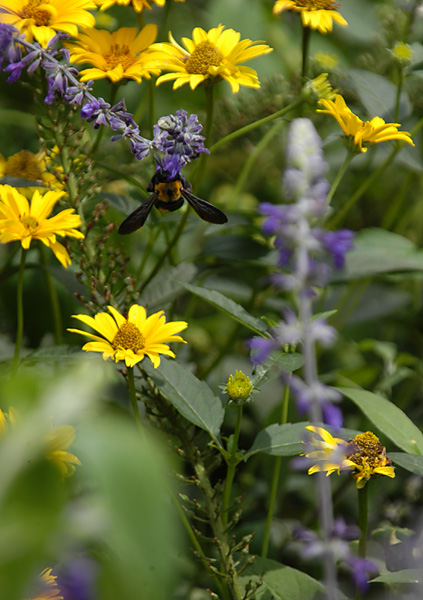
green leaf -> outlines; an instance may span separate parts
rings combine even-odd
[[[174,360],[161,358],[160,366],[156,369],[148,361],[144,361],[142,367],[155,384],[171,403],[187,420],[208,432],[215,441],[218,436],[224,415],[224,410],[220,399],[214,395],[208,384],[196,378],[194,374]]]
[[[406,452],[414,455],[419,454],[423,454],[423,434],[401,409],[391,402],[380,396],[362,389],[350,388],[334,388],[354,402],[364,414],[368,417],[375,427],[389,438],[400,448]]]
[[[388,453],[388,457],[393,461],[394,465],[398,465],[403,468],[413,473],[423,477],[423,455],[411,455],[407,453],[393,452]]]
[[[382,76],[373,72],[356,69],[349,69],[348,72],[351,78],[353,85],[368,113],[368,118],[363,120],[370,120],[376,116],[382,117],[388,121],[392,121],[396,103],[397,86]],[[407,94],[404,92],[401,94],[400,107],[401,120],[408,116],[412,111],[412,106]]]
[[[204,246],[204,253],[229,260],[232,265],[234,261],[239,260],[245,264],[245,261],[258,259],[263,257],[268,254],[269,250],[266,246],[255,241],[249,236],[245,236],[227,234],[223,235],[218,235],[211,238],[208,238]]]
[[[244,456],[244,460],[248,460],[253,455],[261,452],[268,455],[279,456],[293,456],[301,454],[304,450],[304,446],[303,442],[310,433],[306,430],[306,426],[312,424],[308,421],[291,424],[272,424],[258,433],[251,448],[247,452]],[[324,424],[317,425],[331,432],[334,436],[339,437],[345,440],[349,440],[359,433],[358,431],[344,428],[335,431],[334,429]]]
[[[29,353],[22,358],[22,362],[26,364],[33,364],[39,362],[43,362],[60,361],[60,363],[69,362],[73,363],[80,362],[81,357],[83,354],[79,347],[67,345],[58,345],[54,346],[43,347]]]
[[[257,557],[252,564],[247,567],[240,577],[240,583],[246,590],[249,583],[254,584],[260,584],[254,597],[257,600],[313,600],[318,592],[324,593],[324,586],[319,582],[303,572],[285,565],[273,560]]]
[[[18,177],[12,176],[4,176],[0,178],[0,185],[9,185],[13,187],[38,187],[45,188],[46,184],[39,181],[29,180],[25,178]]]
[[[163,269],[148,285],[143,292],[143,303],[148,306],[150,311],[163,309],[168,303],[172,301],[180,294],[184,292],[183,284],[193,280],[197,272],[197,267],[192,263],[180,263],[178,265]]]
[[[361,231],[354,238],[354,249],[347,253],[345,268],[341,271],[335,271],[332,278],[333,281],[341,281],[355,279],[379,274],[409,271],[423,271],[423,251],[418,249],[411,241],[404,237],[394,233],[375,228],[370,228]]]
[[[370,583],[423,583],[423,573],[422,569],[405,569],[398,571],[394,572],[386,573],[375,578],[370,581]]]
[[[258,334],[263,336],[266,330],[266,326],[261,320],[256,318],[251,315],[240,305],[231,299],[216,291],[188,284],[182,284],[186,289],[197,296],[205,300],[213,306],[225,313],[233,319]]]
[[[278,377],[282,373],[291,373],[302,367],[304,360],[302,354],[298,353],[287,353],[279,351],[271,353],[270,358],[263,363],[256,366],[253,373],[252,380],[254,386],[259,387],[265,383]]]
[[[253,454],[262,453],[275,456],[293,456],[298,455],[305,450],[302,441],[305,437],[306,431],[305,427],[311,423],[308,422],[298,422],[300,423],[273,424],[258,433],[251,448],[247,452],[244,456],[244,460],[248,460]]]

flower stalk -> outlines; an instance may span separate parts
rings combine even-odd
[[[229,519],[229,511],[232,486],[235,474],[236,468],[240,461],[238,454],[238,443],[243,411],[243,405],[239,404],[237,407],[237,417],[233,435],[229,439],[228,445],[229,447],[230,455],[227,461],[227,474],[224,489],[222,503],[222,518],[223,526],[226,527]]]
[[[22,343],[24,318],[23,309],[23,281],[27,251],[27,250],[22,247],[21,252],[20,263],[18,272],[17,291],[17,299],[16,303],[17,311],[17,327],[15,347],[11,371],[12,376],[13,378],[16,374],[19,362],[20,352]]]

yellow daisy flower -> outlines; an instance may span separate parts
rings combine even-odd
[[[137,28],[124,27],[112,33],[106,30],[88,29],[82,32],[75,43],[65,44],[70,53],[71,62],[78,64],[83,63],[89,63],[93,67],[81,70],[81,81],[87,81],[91,79],[109,78],[114,83],[126,78],[133,79],[139,83],[144,78],[149,79],[151,75],[158,75],[161,70],[150,65],[148,48],[155,40],[157,36],[157,26],[153,24],[147,24],[139,33]]]
[[[35,154],[27,150],[22,150],[6,159],[0,153],[0,178],[6,176],[22,178],[39,183],[43,183],[47,187],[55,189],[61,189],[62,185],[53,174],[47,171],[47,164],[44,150]],[[35,192],[36,188],[32,187],[18,187],[17,189],[27,198]]]
[[[315,112],[329,114],[335,118],[346,136],[352,136],[354,145],[358,147],[360,152],[366,152],[367,148],[362,144],[371,143],[378,143],[393,140],[398,140],[406,142],[413,146],[414,145],[409,132],[403,131],[398,131],[399,123],[386,123],[381,117],[375,117],[369,121],[364,122],[351,111],[347,106],[342,96],[337,94],[334,101],[330,100],[322,99],[317,102],[325,109],[319,109]]]
[[[350,471],[358,489],[362,489],[372,476],[383,475],[394,478],[395,472],[391,460],[387,458],[385,449],[376,435],[369,431],[365,433],[356,435],[353,439],[348,442],[339,438],[335,438],[323,428],[315,426],[309,426],[305,428],[320,436],[321,440],[313,436],[310,445],[316,449],[305,454],[306,458],[317,460],[316,464],[309,468],[308,475],[317,472],[325,472],[329,475],[336,471],[338,475],[342,469]]]
[[[100,337],[77,329],[68,329],[68,331],[86,336],[94,340],[84,345],[82,349],[86,351],[101,352],[104,360],[111,358],[116,362],[124,360],[127,367],[132,367],[142,360],[145,356],[149,357],[156,369],[160,363],[160,353],[174,358],[175,354],[165,344],[176,341],[186,343],[181,337],[175,334],[187,328],[187,322],[179,321],[166,323],[164,311],[157,312],[147,317],[145,309],[139,305],[135,304],[130,307],[127,319],[111,306],[107,307],[112,316],[104,312],[97,313],[94,318],[86,315],[71,315],[92,328],[104,337]]]
[[[130,6],[137,12],[141,12],[145,9],[152,9],[151,3],[153,2],[157,5],[161,7],[165,5],[166,0],[97,0],[97,3],[101,11],[106,10],[112,6],[116,5],[123,6]],[[183,2],[186,0],[173,0],[179,2]]]
[[[356,487],[359,489],[363,488],[372,475],[384,475],[394,479],[395,473],[391,460],[386,455],[386,448],[382,446],[378,437],[371,432],[367,431],[354,437],[348,444],[348,460],[353,466],[354,471],[353,476],[356,482]]]
[[[75,430],[73,426],[67,425],[64,425],[55,427],[51,426],[51,430],[43,441],[46,447],[45,454],[45,458],[53,464],[59,471],[63,477],[67,477],[73,474],[75,470],[75,465],[81,464],[78,458],[67,450],[73,442],[75,438]],[[17,427],[21,419],[19,412],[14,407],[10,407],[8,412],[5,412],[0,409],[0,438]]]
[[[48,218],[58,200],[63,196],[65,192],[49,191],[42,195],[37,189],[29,202],[17,189],[7,185],[0,185],[0,243],[6,243],[14,241],[20,241],[24,249],[29,249],[32,239],[38,239],[53,251],[56,257],[65,268],[71,263],[67,250],[56,240],[56,236],[67,236],[81,239],[85,236],[75,228],[81,225],[80,215],[74,214],[74,208],[64,210],[52,217]]]
[[[256,71],[248,67],[237,65],[255,57],[271,52],[272,48],[265,44],[259,44],[248,39],[240,41],[240,34],[232,29],[224,30],[224,25],[220,25],[207,31],[198,27],[193,30],[192,39],[182,38],[185,49],[176,42],[171,33],[169,33],[170,43],[158,43],[151,46],[151,60],[162,70],[171,71],[159,77],[157,81],[157,85],[165,81],[174,80],[173,90],[187,83],[194,89],[203,82],[213,83],[224,79],[229,82],[234,93],[238,92],[240,85],[256,88],[260,87]]]
[[[303,26],[313,29],[317,29],[324,34],[332,30],[334,21],[345,27],[348,23],[336,9],[340,6],[332,0],[277,0],[274,5],[273,9],[273,13],[278,15],[285,10],[292,10],[301,14],[302,22]]]
[[[63,596],[61,594],[56,582],[57,576],[52,575],[52,568],[46,568],[40,573],[39,578],[39,587],[40,589],[36,596],[32,596],[30,600],[63,600]]]
[[[306,429],[321,437],[318,439],[314,434],[309,444],[312,448],[317,448],[305,454],[306,457],[317,461],[317,463],[308,469],[308,474],[312,474],[316,472],[324,471],[329,475],[336,471],[339,474],[341,470],[351,468],[346,459],[346,449],[348,444],[344,439],[334,437],[326,430],[317,426],[307,426]]]
[[[26,39],[31,42],[35,38],[44,48],[50,39],[59,31],[64,32],[76,37],[78,33],[78,27],[92,27],[95,23],[95,18],[89,11],[97,8],[94,0],[0,0],[0,17],[0,21],[14,26],[22,33],[26,34]]]

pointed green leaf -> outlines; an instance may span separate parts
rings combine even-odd
[[[423,569],[405,569],[398,571],[394,572],[386,573],[375,578],[370,581],[370,583],[403,583],[407,584],[412,583],[423,583]]]
[[[247,567],[243,572],[240,578],[240,582],[244,589],[247,589],[248,583],[259,585],[254,598],[258,600],[313,600],[319,592],[324,594],[324,588],[322,584],[303,572],[285,565],[273,560],[257,557],[252,564]]]
[[[299,423],[273,424],[261,431],[257,435],[251,448],[244,456],[244,461],[259,452],[275,456],[290,456],[299,455],[304,449],[304,445],[301,441],[305,438],[306,431],[305,427],[311,423],[308,422],[301,422]]]
[[[189,421],[209,433],[214,440],[218,437],[224,414],[224,410],[220,399],[214,395],[210,387],[203,381],[198,380],[193,373],[181,365],[177,361],[161,358],[160,365],[156,370],[149,361],[144,361],[142,367],[160,390],[177,410]]]
[[[259,387],[265,383],[278,377],[282,373],[291,373],[302,367],[304,361],[302,354],[298,353],[273,352],[265,362],[256,366],[253,373],[252,379],[254,387]]]
[[[206,301],[246,327],[258,334],[263,336],[266,330],[266,326],[261,320],[256,318],[251,315],[240,305],[231,299],[216,291],[200,287],[185,283],[184,288]]]
[[[422,477],[423,477],[423,455],[411,455],[407,453],[394,452],[389,452],[388,457],[393,461],[394,465],[398,465],[407,470]]]
[[[406,452],[414,455],[419,454],[423,454],[423,434],[402,410],[394,404],[381,396],[375,394],[361,389],[351,388],[334,388],[354,402],[364,414],[368,417],[375,427],[389,438],[400,448]]]

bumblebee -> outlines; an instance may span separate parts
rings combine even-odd
[[[164,212],[172,212],[180,208],[186,200],[195,211],[200,218],[208,222],[216,224],[222,224],[228,221],[226,215],[216,207],[210,203],[192,194],[191,186],[187,180],[178,173],[177,176],[169,180],[167,177],[168,173],[159,167],[147,187],[147,191],[152,192],[148,199],[142,204],[123,221],[118,229],[118,233],[123,235],[132,233],[143,226],[153,206]]]

